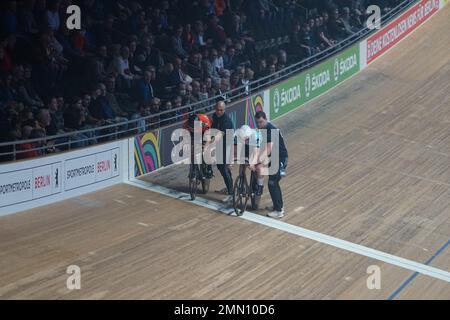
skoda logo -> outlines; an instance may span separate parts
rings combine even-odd
[[[275,89],[274,94],[273,100],[274,108],[274,112],[277,113],[279,112],[280,106],[280,94],[278,89]]]
[[[339,59],[336,59],[334,65],[334,80],[337,81],[338,81],[339,77],[339,73],[340,69],[339,64]]]
[[[310,74],[307,74],[305,81],[305,89],[306,97],[308,98],[310,96],[311,86],[311,79]]]

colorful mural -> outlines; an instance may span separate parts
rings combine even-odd
[[[140,176],[151,172],[160,168],[162,164],[160,151],[161,147],[161,129],[156,131],[147,133],[139,137],[135,138],[134,150],[135,164],[135,177]]]
[[[245,120],[245,124],[249,125],[250,127],[254,128],[256,127],[255,114],[260,111],[263,111],[264,107],[264,98],[262,94],[260,95],[250,96],[250,97],[246,99],[246,107]]]

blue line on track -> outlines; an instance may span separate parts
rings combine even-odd
[[[386,299],[388,300],[392,300],[397,296],[399,295],[401,291],[411,283],[419,274],[418,272],[415,272],[398,288]],[[446,243],[433,254],[425,263],[425,265],[428,265],[447,248],[450,244],[450,238]]]

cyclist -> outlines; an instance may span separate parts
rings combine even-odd
[[[191,142],[194,146],[194,137],[196,130],[200,130],[198,132],[199,134],[201,129],[202,141],[203,148],[208,142],[203,139],[206,132],[211,129],[212,125],[211,121],[207,115],[203,114],[191,114],[185,122],[184,125],[184,129],[188,130],[191,134]],[[206,178],[210,180],[213,176],[212,166],[208,165],[207,168]],[[195,149],[191,148],[192,155],[192,159],[194,159],[194,155]],[[203,155],[202,160],[203,162]]]
[[[243,125],[240,129],[237,130],[235,135],[236,139],[235,144],[239,143],[244,144],[245,148],[245,161],[248,161],[249,169],[257,173],[257,186],[256,195],[261,196],[263,192],[264,184],[264,176],[262,175],[262,171],[263,167],[259,160],[260,154],[261,140],[262,140],[260,131],[256,129],[253,129],[247,125]]]

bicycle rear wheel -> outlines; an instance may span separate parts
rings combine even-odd
[[[258,187],[257,180],[257,176],[255,172],[252,172],[251,175],[251,183],[250,181],[251,189],[251,206],[252,210],[258,210],[261,197],[262,196],[257,196],[256,193]]]
[[[242,216],[245,211],[247,206],[249,193],[248,194],[249,189],[249,186],[245,174],[239,176],[235,183],[233,191],[233,205],[235,212],[238,216]]]
[[[189,191],[191,198],[192,201],[196,199],[197,194],[198,190],[198,187],[200,183],[199,179],[199,175],[197,171],[197,168],[195,164],[191,164],[190,168],[189,179]]]

